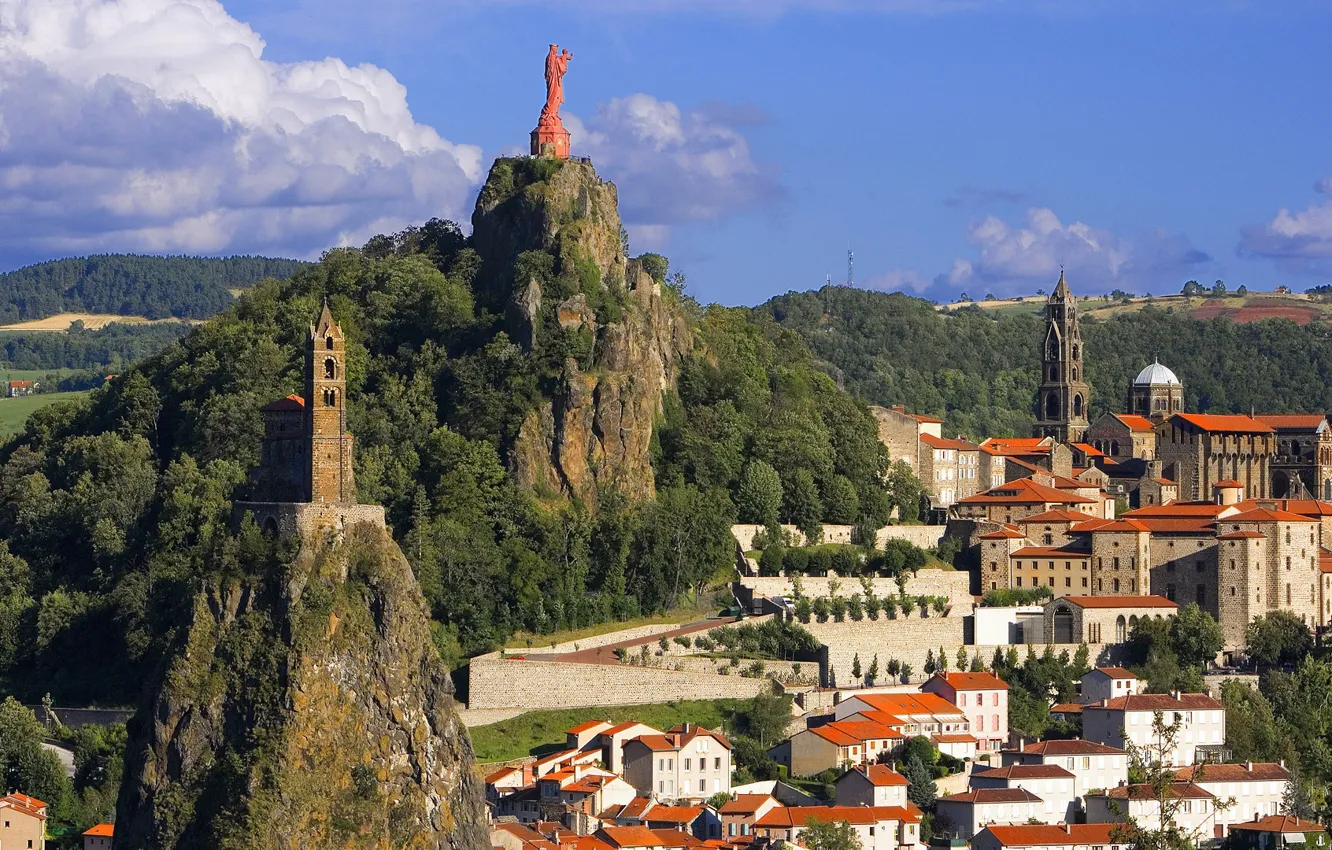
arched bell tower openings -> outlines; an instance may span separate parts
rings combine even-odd
[[[1080,442],[1089,426],[1090,387],[1083,379],[1083,350],[1076,300],[1072,295],[1061,268],[1060,277],[1045,306],[1046,329],[1043,348],[1042,381],[1038,391],[1037,418],[1034,435],[1041,438],[1052,437],[1061,442]]]
[[[345,394],[346,352],[344,335],[326,303],[317,322],[311,326],[307,347],[306,429],[309,440],[310,501],[315,503],[328,502],[356,503],[356,496],[353,473],[353,445],[351,435],[347,433]]]

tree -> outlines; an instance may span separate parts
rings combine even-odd
[[[927,649],[927,655],[924,662],[923,668],[925,673],[931,675],[936,671],[937,667],[933,649]]]
[[[884,482],[884,488],[887,492],[890,505],[896,512],[899,522],[916,522],[919,518],[920,499],[923,486],[910,467],[904,461],[898,460],[889,466]]]
[[[1223,280],[1217,279],[1214,284],[1211,291],[1212,296],[1217,297],[1224,297],[1228,291],[1226,285]]]
[[[861,663],[857,652],[853,657],[852,672],[853,679],[857,680],[861,680],[862,676],[862,672]]]
[[[1236,295],[1243,297],[1243,296],[1247,296],[1248,292],[1247,285],[1241,284],[1236,290]]]
[[[813,817],[809,817],[799,837],[799,844],[809,850],[861,850],[861,842],[856,832],[846,820],[820,821]]]
[[[758,739],[761,745],[767,746],[769,741],[777,742],[785,736],[785,732],[791,721],[791,713],[792,697],[771,692],[755,695],[750,702],[745,713],[746,719],[746,727],[750,735]]]
[[[725,805],[733,799],[728,792],[718,792],[710,797],[707,801],[707,805],[715,810],[719,810]]]
[[[740,522],[758,524],[766,527],[778,525],[782,501],[782,483],[777,471],[768,463],[755,459],[747,465],[743,474],[737,496],[737,508]]]
[[[923,809],[932,808],[937,800],[937,787],[933,777],[933,772],[921,759],[918,754],[913,754],[906,759],[903,774],[908,781],[907,797],[913,803]]]
[[[785,483],[783,501],[787,520],[796,526],[805,536],[808,543],[812,545],[818,542],[822,535],[822,505],[812,473],[808,469],[802,468],[794,471]]]
[[[45,731],[33,712],[8,696],[0,706],[0,783],[7,789],[16,789],[45,801],[55,807],[61,807],[70,787],[64,768],[56,754],[42,746]]]
[[[1206,838],[1211,838],[1211,819],[1201,819],[1195,828],[1182,827],[1180,815],[1187,799],[1176,791],[1178,780],[1172,763],[1180,737],[1182,719],[1167,724],[1162,712],[1154,712],[1150,742],[1142,746],[1131,741],[1127,744],[1130,777],[1140,778],[1140,784],[1157,804],[1151,822],[1140,822],[1126,811],[1116,813],[1126,821],[1112,833],[1112,840],[1131,844],[1135,850],[1193,850]],[[1204,781],[1206,767],[1201,765],[1194,768],[1190,781],[1197,783]],[[1233,798],[1228,800],[1217,799],[1214,804],[1217,812],[1224,812],[1235,804]]]
[[[955,666],[956,670],[960,672],[966,672],[968,669],[968,662],[966,648],[963,646],[958,649]]]
[[[1194,280],[1190,280],[1185,283],[1182,290],[1182,294],[1186,296],[1195,296],[1203,293],[1204,289],[1198,281]]]
[[[866,673],[865,681],[867,685],[873,685],[878,678],[880,670],[879,658],[877,652],[873,657],[870,665]]]
[[[1306,624],[1289,612],[1278,610],[1257,617],[1246,627],[1245,640],[1245,653],[1257,664],[1263,666],[1296,663],[1313,649],[1313,638]]]
[[[1181,664],[1201,668],[1213,661],[1224,645],[1224,635],[1218,622],[1195,603],[1190,603],[1182,608],[1170,622],[1170,634],[1174,650]]]
[[[830,524],[854,524],[860,515],[860,502],[855,485],[846,476],[836,475],[825,486],[822,496],[823,510],[823,519]]]

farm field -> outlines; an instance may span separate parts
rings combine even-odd
[[[1273,318],[1289,319],[1299,325],[1306,325],[1314,321],[1332,321],[1332,303],[1315,300],[1304,294],[1286,293],[1252,293],[1241,296],[1231,295],[1217,298],[1198,296],[1168,295],[1147,297],[1136,297],[1127,302],[1090,296],[1079,299],[1079,310],[1083,316],[1105,319],[1118,315],[1134,313],[1148,306],[1186,315],[1199,320],[1225,317],[1241,323]],[[1040,314],[1045,302],[1045,296],[1032,295],[1021,298],[1003,299],[989,301],[959,302],[937,306],[941,310],[974,306],[998,317],[1025,313]]]
[[[75,400],[87,396],[87,391],[76,392],[40,394],[17,398],[0,398],[0,438],[6,438],[22,430],[27,418],[34,412],[42,408],[58,402]]]
[[[114,314],[73,313],[61,313],[45,318],[4,325],[0,325],[0,331],[25,331],[66,332],[71,324],[76,321],[82,321],[86,330],[99,330],[113,323],[136,325],[145,325],[160,322],[182,321],[175,319],[151,320],[142,316],[125,316]]]

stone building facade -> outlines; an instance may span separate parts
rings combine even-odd
[[[1256,415],[1256,420],[1274,429],[1276,433],[1276,452],[1271,463],[1272,486],[1271,495],[1275,498],[1314,498],[1332,501],[1332,428],[1323,414],[1299,414],[1295,415]]]
[[[1174,616],[1178,610],[1177,604],[1158,596],[1106,597],[1093,596],[1071,596],[1053,600],[1045,605],[1045,636],[1048,641],[1058,644],[1081,643],[1098,644],[1107,642],[1123,643],[1139,620],[1147,618],[1159,619]]]
[[[1162,421],[1172,415],[1183,411],[1184,396],[1182,384],[1173,371],[1156,361],[1139,373],[1130,386],[1126,413],[1149,419],[1153,424]]]
[[[383,507],[358,504],[355,487],[353,438],[347,429],[346,368],[347,361],[345,336],[326,303],[317,321],[310,326],[305,353],[304,396],[291,395],[262,407],[263,431],[259,464],[250,474],[248,498],[233,505],[237,520],[248,512],[267,532],[287,534],[326,529],[341,530],[360,521],[384,526]]]
[[[968,498],[987,488],[979,476],[980,466],[980,450],[978,446],[961,439],[947,439],[923,433],[919,438],[920,456],[918,474],[933,507],[946,508],[962,499]]]
[[[1277,448],[1275,429],[1251,417],[1239,415],[1211,415],[1178,413],[1156,426],[1157,456],[1163,463],[1163,476],[1178,483],[1181,499],[1196,500],[1207,499],[1217,481],[1229,479],[1239,480],[1251,498],[1265,499],[1271,497],[1271,471]]]

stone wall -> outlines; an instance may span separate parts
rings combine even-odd
[[[557,709],[593,706],[657,703],[685,699],[750,698],[770,688],[768,679],[754,679],[703,672],[681,672],[665,668],[641,667],[617,664],[594,664],[504,659],[493,653],[471,660],[469,672],[469,709],[522,708],[526,710]]]
[[[955,607],[965,607],[968,613],[974,600],[970,591],[971,575],[964,571],[925,569],[907,579],[905,591],[910,596],[926,595],[947,597]],[[840,582],[839,594],[843,597],[862,592],[859,578],[840,578],[834,573],[827,576],[803,576],[801,580],[804,594],[811,598],[829,595],[829,584],[833,581]],[[790,596],[792,591],[791,578],[783,577],[744,577],[737,583],[755,596]],[[894,578],[875,577],[871,580],[874,592],[877,597],[896,596],[900,593]]]
[[[923,667],[927,652],[944,645],[954,656],[957,648],[965,643],[964,615],[922,618],[917,613],[910,618],[888,619],[820,623],[812,622],[803,626],[826,648],[821,666],[822,681],[828,683],[828,665],[835,667],[838,684],[849,684],[853,681],[851,672],[855,655],[859,655],[863,671],[867,669],[876,654],[880,658],[880,680],[886,682],[888,678],[883,666],[891,658],[910,664],[916,673],[912,680],[924,679]]]
[[[890,525],[879,529],[876,535],[876,547],[881,548],[891,539],[905,540],[921,548],[936,548],[945,533],[946,525]],[[853,525],[824,525],[821,543],[851,544]],[[732,525],[732,532],[743,552],[751,550],[755,535],[764,528],[760,525],[748,524]],[[782,529],[800,545],[805,545],[805,536],[793,525],[782,525]]]
[[[313,536],[330,531],[340,535],[357,524],[367,523],[381,529],[387,528],[383,506],[333,502],[323,503],[286,503],[234,502],[233,507],[233,521],[238,523],[247,512],[252,514],[256,523],[265,531],[287,535]]]

